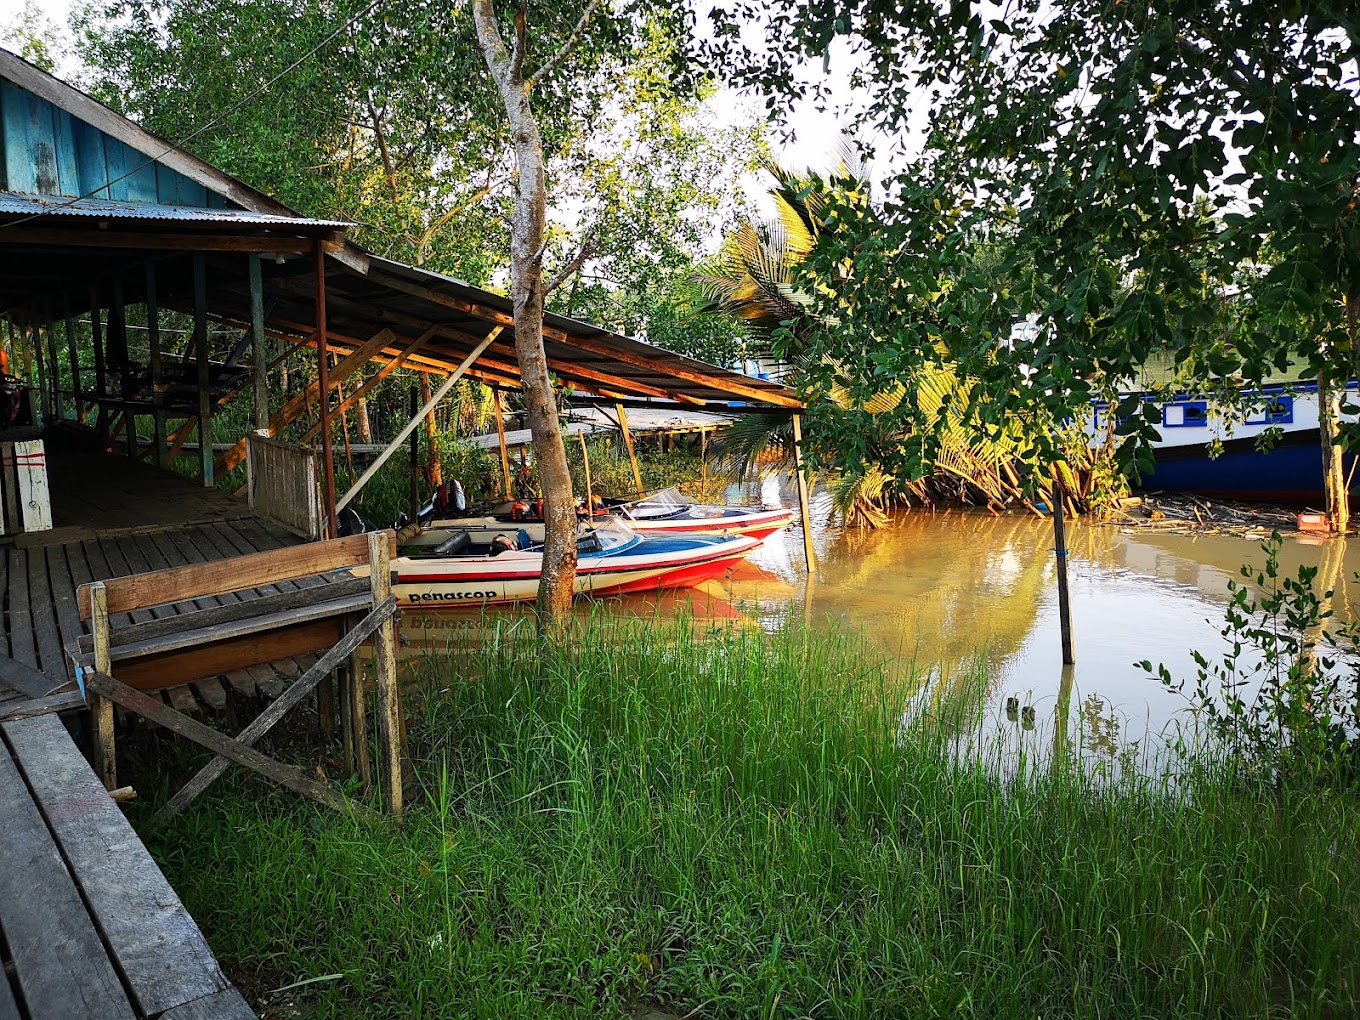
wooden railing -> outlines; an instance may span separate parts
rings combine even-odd
[[[397,815],[402,810],[400,704],[396,680],[394,619],[399,611],[391,589],[395,534],[387,531],[88,583],[78,589],[79,616],[93,627],[71,651],[92,716],[96,771],[111,790],[116,786],[113,704],[134,712],[214,751],[218,755],[170,800],[163,814],[172,814],[185,806],[235,762],[323,804],[364,815],[368,809],[347,801],[339,792],[256,751],[251,745],[350,658],[364,641],[372,641],[380,777],[385,808]],[[321,649],[325,654],[234,739],[179,712],[146,693],[213,674]],[[150,620],[112,625],[109,617],[317,575],[328,575],[328,583]],[[370,778],[364,683],[361,671],[350,668],[340,694],[344,744],[362,781]]]

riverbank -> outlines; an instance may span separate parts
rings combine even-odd
[[[469,1016],[621,1017],[644,1005],[680,1016],[1344,1016],[1360,1007],[1360,811],[1353,791],[1231,791],[1208,776],[1094,781],[1059,761],[1024,780],[1002,780],[988,762],[961,763],[950,751],[950,706],[975,704],[959,682],[935,692],[852,638],[789,627],[782,634],[708,633],[691,625],[601,621],[567,654],[539,659],[536,643],[499,640],[424,660],[409,716],[423,794],[402,826],[366,827],[283,796],[226,784],[153,840],[153,849],[234,978],[280,1014],[320,1017]]]

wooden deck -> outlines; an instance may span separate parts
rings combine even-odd
[[[244,501],[117,455],[89,451],[58,429],[47,450],[55,529],[0,543],[0,720],[82,706],[67,648],[90,630],[80,620],[75,601],[76,589],[85,582],[275,550],[301,541],[274,523],[253,514]],[[165,699],[179,709],[226,707],[229,694],[279,696],[289,679],[302,674],[316,659],[312,655],[210,676],[165,693]],[[323,583],[319,578],[304,580],[160,607],[115,619],[144,621]]]
[[[248,1020],[256,1015],[224,976],[200,930],[54,714],[0,723],[0,832],[4,832],[4,867],[0,869],[0,964],[0,1019],[138,1018],[166,1020]]]

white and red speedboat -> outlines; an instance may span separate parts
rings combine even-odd
[[[394,591],[401,607],[475,605],[534,600],[537,596],[542,565],[542,548],[526,529],[478,532],[435,525],[401,546],[394,567],[398,575]],[[688,587],[720,576],[761,544],[759,539],[742,535],[641,535],[619,519],[605,517],[579,526],[576,593],[599,596]]]
[[[780,507],[751,507],[696,504],[674,488],[668,488],[641,500],[597,500],[592,520],[613,518],[623,521],[643,536],[690,535],[746,536],[760,540],[790,524],[794,515],[792,510]],[[544,523],[540,501],[518,500],[472,507],[463,514],[442,510],[439,502],[433,501],[421,515],[422,526],[436,530],[464,530],[475,536],[523,529],[536,544],[544,540]]]

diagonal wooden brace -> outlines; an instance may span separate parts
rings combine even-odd
[[[153,697],[130,687],[103,673],[91,671],[84,676],[87,688],[114,703],[163,726],[264,776],[309,799],[365,820],[376,820],[382,816],[366,806],[350,802],[341,794],[330,787],[308,778],[295,769],[277,762],[252,748],[174,710]]]
[[[316,687],[318,683],[345,661],[375,630],[399,612],[395,597],[390,597],[369,612],[340,642],[330,649],[308,670],[289,686],[287,690],[234,738],[243,745],[252,745]],[[230,760],[220,753],[170,799],[152,821],[153,827],[158,827],[185,808],[229,768]]]

